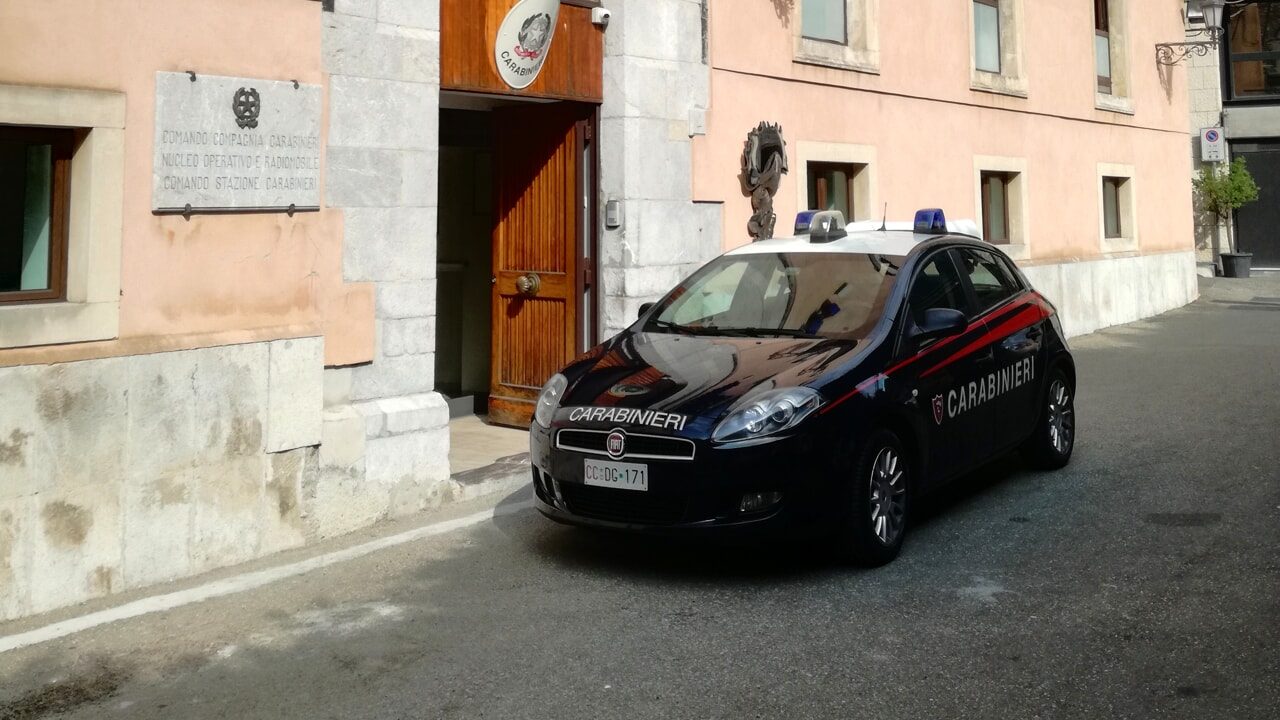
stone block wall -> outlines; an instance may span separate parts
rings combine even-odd
[[[323,356],[322,338],[305,338],[50,365],[2,368],[0,374],[5,400],[0,407],[0,621],[43,612],[109,594],[179,578],[302,545],[316,533],[308,527],[304,498],[318,480]]]
[[[323,64],[330,76],[326,203],[343,211],[344,281],[375,284],[375,355],[372,364],[327,370],[320,485],[314,488],[314,531],[326,536],[359,528],[389,514],[400,514],[436,504],[448,479],[448,415],[443,398],[434,392],[439,118],[440,13],[438,0],[336,0],[333,11],[323,15]]]
[[[603,339],[632,323],[642,303],[656,299],[703,263],[722,251],[721,205],[692,202],[692,137],[704,128],[709,96],[709,68],[705,61],[702,35],[704,6],[702,0],[616,0],[608,5],[614,14],[605,35],[604,94],[600,126],[601,205],[614,198],[623,204],[623,227],[602,230],[600,249],[602,300],[600,327]]]

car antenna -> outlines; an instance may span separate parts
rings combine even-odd
[[[882,217],[882,225],[879,230],[883,232],[883,231],[887,231],[887,201],[884,206],[884,213]]]

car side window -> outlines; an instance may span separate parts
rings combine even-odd
[[[1020,285],[1015,281],[992,253],[968,248],[962,248],[958,250],[963,272],[967,275],[976,297],[977,305],[976,312],[980,314],[1022,291]]]
[[[1008,258],[997,256],[1000,267],[1004,270],[1005,276],[1010,279],[1014,287],[1018,288],[1020,291],[1028,289],[1025,283],[1014,267],[1012,263]]]
[[[926,311],[930,309],[947,308],[963,311],[967,310],[962,281],[948,252],[939,252],[932,256],[917,273],[911,289],[908,301],[911,315],[917,325],[923,325]]]

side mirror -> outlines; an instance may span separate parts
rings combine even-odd
[[[933,308],[925,311],[924,324],[916,325],[911,332],[911,338],[917,345],[927,341],[962,334],[968,327],[968,322],[963,312],[949,308]]]
[[[651,310],[655,303],[651,302],[647,302],[641,304],[639,308],[637,317],[638,319],[644,317]]]

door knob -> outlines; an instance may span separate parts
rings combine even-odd
[[[516,281],[516,287],[520,294],[531,297],[537,295],[541,286],[541,279],[536,273],[530,272],[519,277]]]

